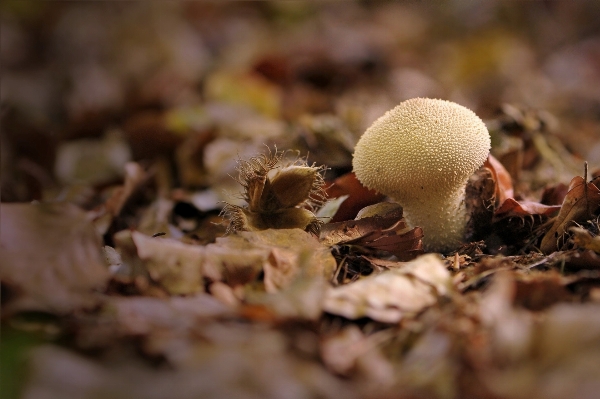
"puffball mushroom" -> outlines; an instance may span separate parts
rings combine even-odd
[[[402,205],[407,223],[413,227],[420,226],[424,231],[423,245],[425,250],[442,252],[456,247],[463,241],[467,216],[464,198],[467,180],[486,161],[490,148],[490,136],[484,123],[473,111],[456,103],[439,99],[415,98],[404,101],[375,121],[365,132],[356,145],[353,160],[353,168],[357,178],[364,185],[390,197]]]

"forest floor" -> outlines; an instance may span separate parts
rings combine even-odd
[[[9,0],[2,3],[1,213],[0,245],[1,311],[0,391],[3,398],[401,398],[597,398],[600,387],[600,29],[600,4],[594,1],[514,2],[503,1],[426,3],[405,1],[350,2],[45,2]],[[390,199],[363,187],[352,172],[353,147],[372,122],[401,102],[414,97],[442,98],[469,107],[485,121],[493,145],[487,161],[468,181],[465,201],[469,214],[465,243],[438,254],[422,249],[427,230],[406,224],[402,209]]]

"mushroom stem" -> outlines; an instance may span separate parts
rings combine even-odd
[[[423,248],[427,251],[435,251],[444,252],[455,248],[461,244],[464,239],[467,214],[464,198],[465,194],[465,188],[463,185],[458,191],[444,195],[441,201],[439,194],[433,195],[424,195],[417,198],[408,198],[397,201],[403,206],[403,213],[406,220],[411,227],[421,226],[424,232],[423,243]]]

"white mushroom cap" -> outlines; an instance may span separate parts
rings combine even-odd
[[[355,147],[353,167],[357,177],[365,187],[376,190],[396,200],[403,206],[407,220],[413,226],[421,226],[425,232],[424,245],[426,249],[438,251],[449,249],[463,240],[466,215],[464,203],[464,192],[467,180],[485,161],[490,149],[490,136],[484,123],[474,112],[453,102],[435,99],[415,98],[403,102],[374,122],[365,132]]]

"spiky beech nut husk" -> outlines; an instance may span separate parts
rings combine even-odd
[[[453,102],[435,99],[416,98],[404,101],[374,122],[361,137],[355,148],[353,163],[354,172],[361,183],[370,189],[374,189],[392,198],[402,205],[406,219],[412,227],[421,226],[424,233],[423,246],[428,251],[446,251],[460,244],[464,237],[467,216],[464,199],[467,180],[484,162],[488,156],[490,148],[490,136],[484,123],[473,111]]]
[[[248,204],[244,207],[228,204],[223,209],[222,214],[230,220],[228,231],[248,231],[269,229],[298,228],[317,233],[319,229],[320,223],[311,210],[322,205],[326,198],[322,174],[324,167],[309,166],[302,157],[281,166],[284,153],[275,151],[266,155],[260,155],[249,160],[239,162],[238,171],[238,182],[245,188],[242,196]]]

